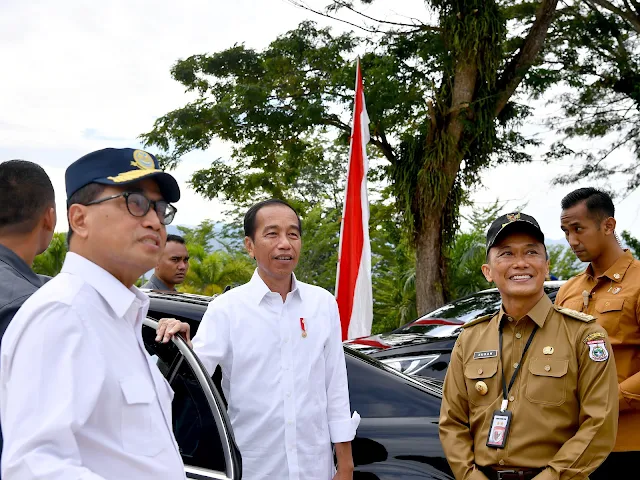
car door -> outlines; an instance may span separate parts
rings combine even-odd
[[[142,334],[145,347],[175,392],[172,404],[172,415],[173,429],[185,467],[186,476],[190,479],[207,480],[241,480],[241,457],[235,442],[223,402],[206,371],[196,356],[181,338],[175,336],[172,343],[162,344],[155,341],[157,322],[147,317],[144,322]]]

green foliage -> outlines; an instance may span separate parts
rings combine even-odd
[[[488,207],[474,207],[469,217],[464,218],[469,222],[471,227],[469,231],[458,233],[447,252],[447,257],[449,268],[448,285],[452,300],[487,288],[491,286],[482,273],[481,266],[485,263],[486,255],[486,232],[491,223],[500,215],[503,207],[497,201]]]
[[[235,286],[245,283],[250,279],[255,267],[239,242],[226,237],[222,234],[216,233],[215,224],[208,220],[204,220],[197,228],[178,227],[185,240],[190,257],[189,268],[184,282],[178,288],[179,292],[196,293],[210,296],[222,293],[227,286]],[[225,250],[215,250],[211,243],[215,240],[225,246]]]
[[[550,273],[557,277],[560,280],[567,280],[583,271],[585,267],[581,261],[577,258],[573,252],[568,246],[560,245],[552,245],[547,247],[547,251],[549,255]]]
[[[51,243],[45,252],[35,257],[32,268],[35,273],[36,273],[53,277],[61,271],[67,251],[66,237],[65,233],[60,232],[58,233],[54,233]]]
[[[262,52],[238,44],[218,53],[195,55],[177,62],[171,72],[174,79],[199,98],[157,119],[151,132],[141,135],[145,145],[161,148],[166,165],[175,166],[187,151],[208,148],[214,137],[235,144],[231,159],[216,159],[210,167],[195,173],[190,184],[206,198],[221,198],[241,206],[271,195],[294,201],[304,213],[319,201],[325,205],[333,200],[322,187],[341,177],[344,170],[333,168],[331,146],[336,144],[343,162],[350,133],[355,55],[361,53],[373,156],[385,160],[374,172],[383,183],[391,185],[411,246],[428,245],[437,252],[420,258],[439,259],[456,232],[459,208],[470,188],[477,184],[480,170],[501,162],[530,160],[524,148],[532,143],[517,133],[518,122],[528,115],[528,109],[507,102],[534,63],[547,29],[546,19],[558,1],[432,0],[429,4],[438,22],[434,27],[417,21],[408,26],[394,25],[390,30],[364,29],[372,34],[363,38],[350,32],[337,35],[308,21],[272,41]],[[432,307],[444,299],[440,273],[427,283],[425,271],[440,272],[446,268],[444,264],[420,266],[417,270],[418,299]],[[354,10],[359,1],[332,1],[328,11]],[[516,26],[514,34],[507,31],[507,18]],[[419,238],[436,238],[422,244]],[[427,302],[428,291],[435,292]]]
[[[325,209],[321,205],[317,205],[302,218],[303,224],[302,250],[296,272],[296,277],[305,282],[322,287],[331,292],[335,291],[340,222],[342,212],[339,208]]]
[[[204,255],[212,252],[211,243],[215,240],[219,240],[219,239],[215,231],[215,223],[210,220],[204,220],[200,225],[195,228],[191,228],[182,226],[177,227],[187,246],[194,248],[194,253],[189,252],[191,257],[196,256],[196,259],[202,259]]]
[[[372,279],[374,298],[374,324],[371,333],[377,333],[394,329],[417,317],[416,294],[416,264],[415,255],[405,228],[406,223],[398,212],[396,206],[387,202],[381,202],[371,205],[370,218],[370,233],[372,256]]]
[[[415,258],[402,229],[402,222],[393,206],[379,201],[370,204],[370,235],[372,255],[372,280],[374,307],[373,333],[391,330],[416,317],[415,294]],[[300,280],[320,286],[331,292],[335,291],[340,222],[342,210],[337,208],[327,209],[319,205],[311,209],[303,219],[303,246],[296,274]]]
[[[621,234],[624,241],[633,254],[636,259],[640,259],[640,240],[632,236],[630,232],[625,230]]]
[[[222,293],[227,286],[233,287],[248,282],[255,268],[247,256],[240,253],[233,254],[220,250],[201,256],[201,252],[193,252],[199,250],[200,246],[190,247],[189,252],[196,260],[190,262],[189,270],[183,284],[179,286],[179,291],[190,293],[195,293],[211,296]]]

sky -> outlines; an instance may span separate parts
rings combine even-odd
[[[170,69],[177,60],[194,54],[211,53],[242,43],[256,49],[264,48],[278,35],[296,27],[303,20],[312,19],[341,31],[346,27],[293,6],[285,0],[184,0],[180,2],[165,0],[110,0],[106,2],[88,2],[84,0],[1,0],[0,5],[0,126],[0,161],[19,158],[36,162],[44,167],[54,183],[58,212],[65,212],[64,173],[67,166],[86,153],[106,147],[142,147],[137,136],[152,129],[155,119],[193,99],[170,75]],[[589,185],[604,187],[620,192],[624,191],[624,179],[603,179],[599,182],[556,187],[550,183],[555,176],[571,171],[570,163],[548,165],[540,161],[542,150],[532,152],[537,161],[528,165],[506,165],[484,172],[481,179],[483,186],[472,193],[474,205],[489,205],[498,198],[507,208],[526,205],[525,212],[537,218],[548,238],[560,240],[559,215],[561,198],[574,188]],[[182,192],[175,224],[194,226],[206,219],[224,220],[223,212],[231,205],[203,199],[189,188],[188,181],[194,171],[207,167],[215,158],[229,158],[232,145],[215,140],[207,151],[190,153],[173,173],[180,183]],[[366,10],[369,14],[390,20],[404,20],[409,17],[429,18],[423,0],[395,0],[391,2],[377,2]],[[635,237],[640,237],[640,191],[616,200],[618,230],[629,229]],[[555,137],[543,124],[544,118],[555,111],[539,103],[535,116],[525,127],[525,133],[538,135],[546,143]],[[59,215],[57,231],[67,231],[65,215]],[[326,3],[321,0],[309,0],[311,6],[320,7]]]

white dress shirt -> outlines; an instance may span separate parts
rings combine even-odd
[[[1,460],[3,478],[21,480],[130,480],[185,479],[184,467],[172,431],[171,406],[173,392],[145,350],[141,334],[142,322],[148,311],[149,298],[134,287],[128,289],[102,268],[71,251],[67,256],[61,273],[47,283],[28,299],[12,321],[3,338],[0,353],[0,414],[5,442]]]
[[[228,403],[229,416],[242,457],[244,480],[329,480],[334,472],[332,443],[347,442],[354,438],[359,416],[351,417],[346,370],[337,305],[334,297],[324,289],[293,280],[292,289],[284,302],[280,294],[270,291],[256,271],[250,282],[220,295],[210,303],[193,341],[195,351],[211,375],[219,363],[223,376],[222,387]],[[304,323],[304,338],[301,318]]]

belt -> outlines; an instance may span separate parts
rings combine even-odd
[[[490,480],[531,480],[540,473],[544,469],[531,469],[512,467],[507,467],[501,468],[490,466],[492,467],[478,467],[481,472]]]

